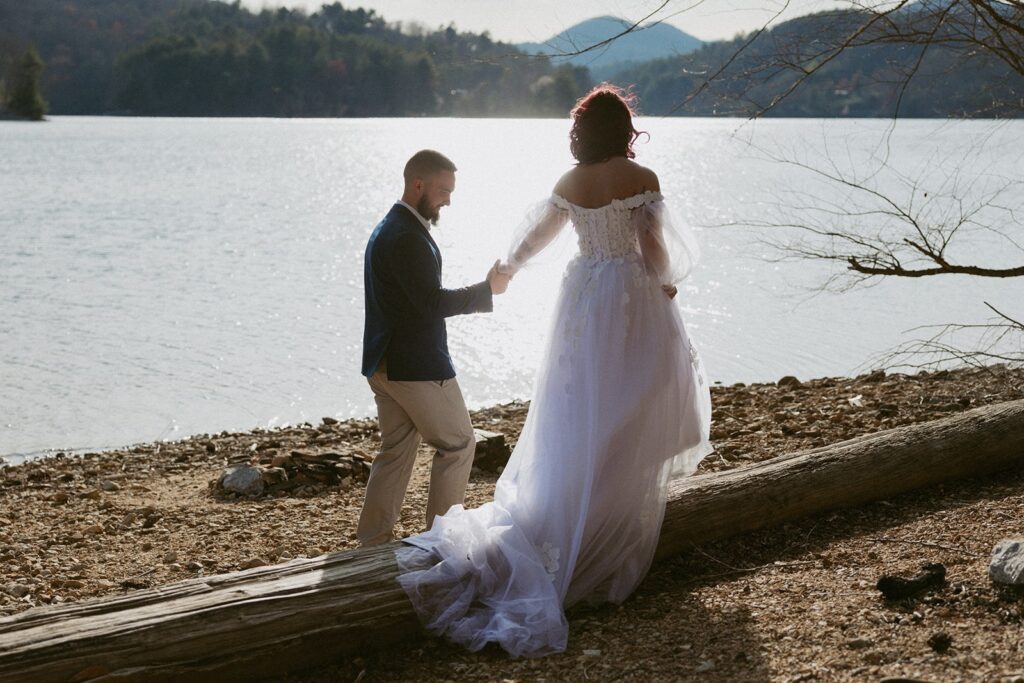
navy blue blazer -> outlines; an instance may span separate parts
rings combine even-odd
[[[490,285],[486,281],[462,289],[444,289],[442,285],[442,260],[440,252],[429,232],[412,212],[400,204],[395,204],[373,231],[366,246],[364,266],[365,306],[362,370],[364,376],[371,377],[386,358],[388,379],[400,381],[450,380],[456,374],[448,351],[445,318],[453,315],[491,311],[493,306]]]

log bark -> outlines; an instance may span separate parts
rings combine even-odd
[[[397,581],[394,544],[305,559],[62,606],[38,608],[0,620],[0,681],[240,681],[280,675],[420,636],[416,617]],[[672,484],[657,556],[666,557],[699,544],[832,509],[850,506],[948,480],[977,476],[1024,463],[1024,400],[981,408],[938,421],[909,426],[779,458],[746,468],[685,479]]]

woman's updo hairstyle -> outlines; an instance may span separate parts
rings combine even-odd
[[[573,124],[570,133],[570,151],[579,164],[597,163],[618,156],[634,158],[633,143],[642,134],[633,127],[632,118],[635,114],[636,96],[610,83],[602,83],[594,88],[578,101],[570,113]]]

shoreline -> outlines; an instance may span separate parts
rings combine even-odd
[[[854,680],[861,676],[903,675],[941,680],[983,674],[997,681],[1005,672],[1024,671],[1024,650],[1012,645],[1024,616],[1024,595],[1007,598],[987,580],[987,554],[1000,536],[1021,534],[1019,522],[1024,516],[1023,470],[984,480],[957,482],[711,544],[656,565],[637,593],[619,607],[576,608],[570,612],[570,651],[540,660],[511,660],[491,651],[471,655],[432,639],[411,646],[407,659],[379,652],[287,679],[297,682],[348,680],[445,680],[458,670],[464,680],[526,679],[583,680],[581,661],[598,680],[675,678],[704,666],[702,680],[793,680],[814,661],[827,668],[816,680]],[[70,457],[57,455],[0,468],[0,618],[34,607],[75,601],[357,547],[354,533],[363,497],[362,482],[304,483],[291,490],[251,497],[220,493],[211,485],[229,460],[294,451],[372,456],[377,448],[376,420],[367,418],[244,432],[223,432]],[[860,376],[712,387],[714,452],[702,462],[697,474],[734,468],[885,429],[925,421],[988,404],[1024,398],[1024,370],[997,366],[910,375],[875,373]],[[915,573],[923,561],[942,561],[949,569],[949,587],[921,604],[881,604],[873,583],[882,572]],[[400,537],[422,531],[431,451],[423,445],[395,532]],[[471,411],[474,427],[502,433],[514,447],[529,404],[514,402]],[[467,488],[467,506],[478,506],[492,497],[497,474],[474,470]],[[953,634],[954,648],[945,654],[933,652],[924,642],[939,629]]]
[[[261,439],[278,432],[294,435],[296,431],[316,429],[318,425],[305,421],[268,427],[257,426],[248,428],[193,433],[179,438],[132,442],[123,445],[103,447],[54,447],[28,453],[14,452],[0,454],[0,467],[16,467],[26,464],[54,458],[74,458],[104,456],[122,452],[134,452],[140,449],[174,448],[198,440],[208,440],[228,437],[237,438],[252,437]],[[955,379],[966,373],[989,372],[1008,372],[1010,377],[1019,371],[1007,370],[1001,364],[981,368],[963,368],[951,370],[923,371],[914,374],[876,370],[856,376],[831,376],[807,380],[807,388],[814,389],[829,387],[855,386],[870,377],[877,378],[879,373],[888,378],[898,377],[926,381],[951,377]],[[468,410],[476,426],[478,414],[484,420],[490,420],[492,412],[503,413],[528,408],[530,400],[521,398],[514,398],[508,401],[490,404]],[[793,376],[786,376],[775,382],[767,381],[724,383],[715,381],[711,386],[713,401],[716,394],[729,395],[737,390],[753,390],[758,387],[773,387]],[[364,427],[366,422],[376,422],[375,414],[359,417],[340,418],[326,415],[320,419],[344,425],[352,424]],[[1024,368],[1021,368],[1019,381],[1024,384]],[[516,423],[516,433],[522,425],[522,419]],[[879,423],[883,429],[887,423],[883,420]],[[797,379],[798,384],[805,384]],[[941,416],[941,411],[934,416]]]

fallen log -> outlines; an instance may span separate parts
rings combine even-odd
[[[204,577],[118,596],[32,610],[0,620],[0,681],[238,681],[283,675],[419,635],[417,620],[396,580],[395,543],[383,546],[305,559],[213,577]],[[1024,400],[984,407],[938,421],[909,426],[779,458],[751,467],[679,480],[672,485],[657,556],[670,556],[697,544],[772,525],[813,513],[857,504],[952,479],[977,476],[1024,463]]]
[[[696,544],[724,538],[738,533],[773,526],[811,514],[881,499],[946,481],[978,476],[1024,463],[1024,399],[978,408],[947,418],[888,430],[806,451],[780,456],[754,466],[672,481],[656,558],[670,556]]]

